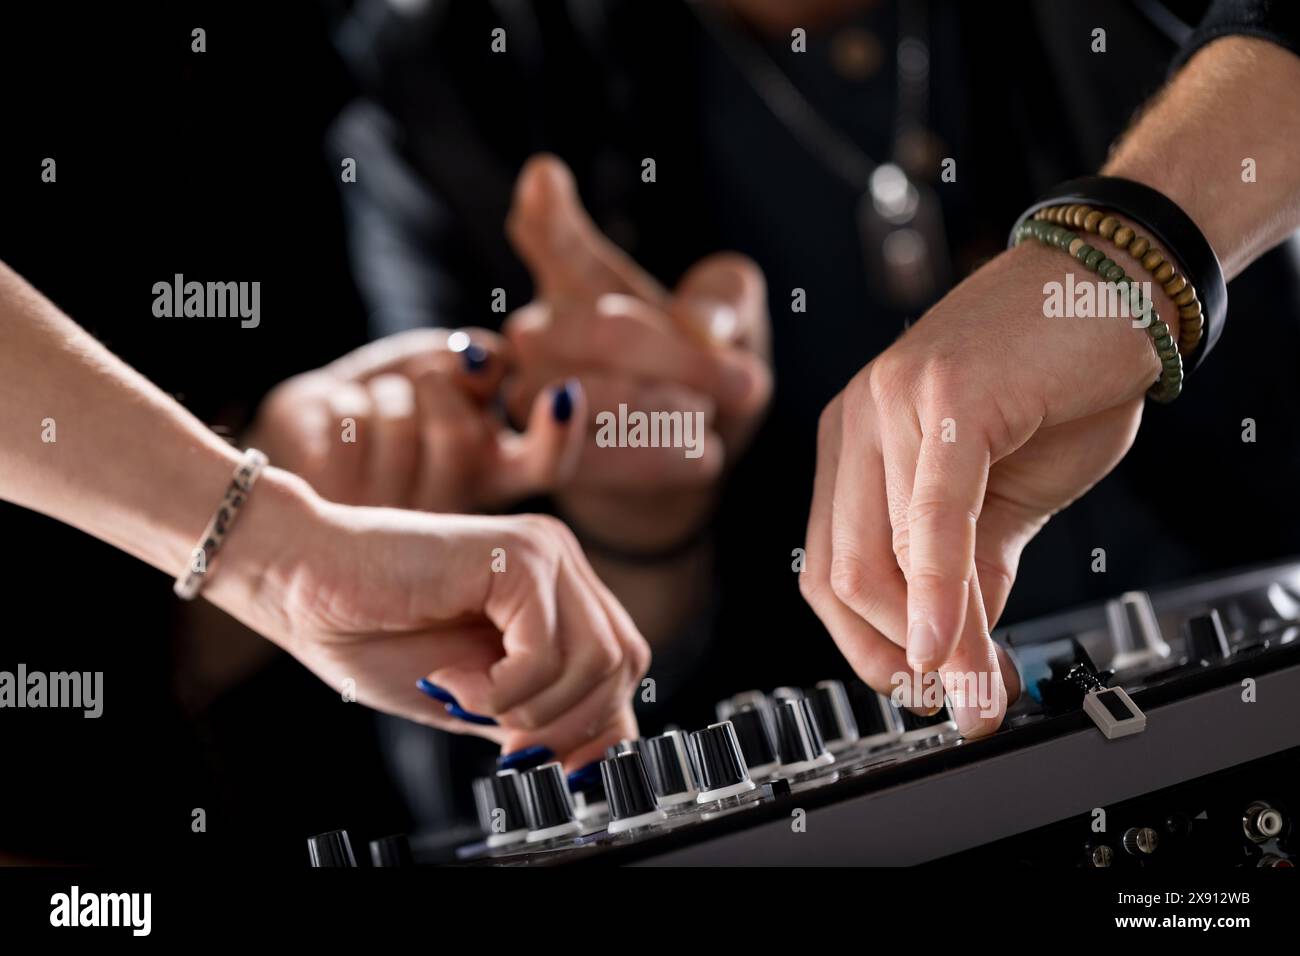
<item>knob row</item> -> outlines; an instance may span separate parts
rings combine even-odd
[[[677,808],[736,798],[756,789],[755,780],[778,775],[793,778],[817,774],[835,762],[835,754],[941,734],[952,724],[945,707],[936,717],[918,718],[860,684],[850,693],[840,681],[821,681],[806,693],[796,688],[778,688],[770,695],[750,690],[718,704],[718,722],[688,735],[677,729],[650,738],[623,741],[610,748],[598,771],[566,778],[559,762],[524,769],[504,769],[474,782],[475,805],[489,847],[570,838],[605,821],[611,834],[657,823]]]

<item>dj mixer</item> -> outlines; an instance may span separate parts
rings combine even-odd
[[[718,703],[716,723],[619,743],[591,773],[566,776],[558,763],[511,767],[473,782],[481,832],[466,838],[437,834],[390,837],[369,844],[374,865],[446,862],[479,866],[532,866],[574,864],[757,865],[840,864],[899,865],[955,860],[1065,867],[1162,867],[1194,862],[1218,866],[1290,867],[1300,851],[1293,821],[1300,795],[1300,563],[1248,571],[1150,592],[1130,592],[1101,604],[1017,625],[993,634],[1017,663],[1025,690],[996,735],[963,741],[946,707],[921,718],[861,684],[826,680],[811,687],[742,691]],[[315,865],[355,865],[349,833],[334,830],[308,840]]]

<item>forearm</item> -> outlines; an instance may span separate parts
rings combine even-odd
[[[0,379],[6,396],[0,415],[0,498],[41,512],[79,528],[173,575],[184,568],[201,532],[231,478],[240,456],[182,407],[108,351],[9,268],[0,263]]]
[[[1300,57],[1267,41],[1240,36],[1221,39],[1207,45],[1191,59],[1117,146],[1103,172],[1139,181],[1164,193],[1186,211],[1204,233],[1219,258],[1228,279],[1239,273],[1253,260],[1300,227],[1300,162],[1296,161],[1296,145],[1300,138]],[[1243,179],[1243,161],[1254,162],[1254,176]]]

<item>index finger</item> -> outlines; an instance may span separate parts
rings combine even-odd
[[[908,658],[918,670],[932,670],[948,659],[956,646],[967,611],[969,586],[974,574],[977,523],[986,488],[990,458],[987,444],[969,435],[949,441],[941,422],[922,421],[921,441],[907,515],[908,566],[903,569],[907,581],[908,603]]]

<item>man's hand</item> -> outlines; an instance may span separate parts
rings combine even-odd
[[[575,383],[549,382],[533,396],[524,433],[517,433],[501,424],[491,406],[507,368],[509,349],[503,340],[488,331],[427,329],[392,335],[356,350],[326,366],[285,381],[267,395],[248,440],[268,454],[272,462],[305,478],[321,496],[336,502],[458,512],[503,508],[520,499],[548,491],[567,480],[576,466],[585,431],[569,424],[585,420],[586,401]]]
[[[635,550],[657,550],[692,532],[707,514],[726,456],[735,456],[744,448],[770,398],[772,383],[768,360],[769,337],[764,284],[757,266],[737,254],[717,254],[696,264],[671,294],[601,234],[582,208],[569,170],[553,156],[530,159],[520,176],[506,230],[533,275],[538,298],[509,317],[505,330],[518,364],[518,374],[507,382],[507,404],[515,416],[523,414],[547,381],[577,377],[588,400],[588,427],[597,413],[626,405],[630,411],[701,413],[707,429],[700,458],[687,458],[682,448],[600,448],[590,434],[573,477],[556,497],[562,510],[580,528],[598,533],[602,540]]]
[[[806,597],[859,675],[883,694],[892,692],[903,679],[939,672],[963,734],[974,737],[995,731],[1019,689],[1014,668],[998,653],[988,633],[1005,606],[1023,548],[1047,520],[1110,471],[1131,445],[1141,418],[1143,394],[1158,376],[1158,361],[1146,334],[1126,318],[1045,318],[1043,285],[1081,268],[1060,252],[1030,243],[1001,255],[953,290],[898,341],[858,374],[824,412],[820,426],[818,466],[808,532],[808,570],[800,579]],[[1162,318],[1173,315],[1172,304],[1161,294],[1155,299]],[[1120,263],[1134,276],[1137,263]]]

